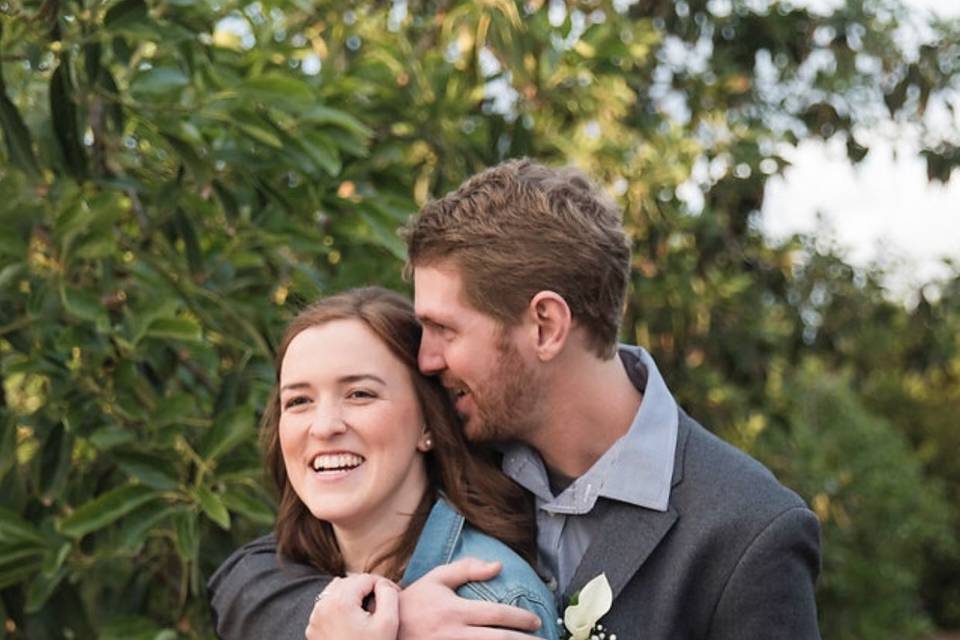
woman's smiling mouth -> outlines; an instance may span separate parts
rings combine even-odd
[[[314,457],[310,465],[314,471],[320,473],[333,473],[350,471],[360,466],[365,462],[365,458],[357,454],[349,453],[338,453],[334,454],[319,454]]]

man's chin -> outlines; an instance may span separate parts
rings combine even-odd
[[[487,421],[479,419],[475,416],[469,418],[463,417],[463,431],[467,440],[474,443],[493,444],[505,442],[511,439],[504,434],[504,430],[492,425]]]

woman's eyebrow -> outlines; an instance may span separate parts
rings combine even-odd
[[[295,390],[299,389],[308,388],[311,386],[309,383],[303,382],[294,382],[281,386],[280,391]]]
[[[367,380],[371,380],[380,384],[386,387],[386,382],[377,375],[369,373],[360,373],[358,374],[353,374],[341,377],[337,380],[341,383],[352,383]]]
[[[387,387],[387,383],[380,377],[371,373],[356,373],[342,376],[336,380],[340,384],[348,384],[368,380],[376,382]],[[280,387],[280,393],[291,390],[298,390],[311,388],[312,384],[305,382],[292,382]]]

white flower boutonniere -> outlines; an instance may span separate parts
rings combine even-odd
[[[601,573],[586,584],[580,592],[573,597],[573,603],[566,607],[563,616],[563,623],[570,635],[570,640],[589,640],[592,633],[594,638],[605,637],[611,640],[616,640],[616,635],[598,635],[602,632],[602,627],[597,624],[598,620],[610,610],[613,598],[611,588],[605,574]]]

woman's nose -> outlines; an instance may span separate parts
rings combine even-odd
[[[315,409],[310,426],[310,435],[320,438],[328,438],[346,431],[347,427],[339,407],[322,404],[318,403]]]

